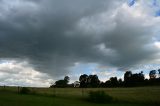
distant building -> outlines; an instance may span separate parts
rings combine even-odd
[[[75,81],[74,84],[75,89],[76,88],[80,87],[80,82],[79,81]]]

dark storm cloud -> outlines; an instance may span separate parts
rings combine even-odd
[[[144,21],[135,20],[131,19],[127,19],[124,21],[125,17],[126,18],[125,14],[121,14],[121,15],[116,18],[118,18],[117,21],[117,25],[113,32],[111,32],[109,36],[106,36],[106,47],[108,47],[115,50],[118,56],[116,61],[113,61],[112,65],[113,64],[119,67],[132,67],[135,65],[140,64],[144,61],[148,61],[147,62],[151,59],[152,60],[157,52],[158,52],[158,49],[154,47],[152,37],[153,39],[152,32],[152,27],[144,26],[143,25]],[[118,17],[121,17],[120,20]]]
[[[145,21],[141,20],[140,22],[133,17],[129,17],[122,12],[124,11],[118,11],[112,18],[111,14],[114,13],[116,6],[122,4],[116,0],[103,0],[99,1],[95,0],[40,0],[16,0],[16,2],[11,2],[8,0],[2,0],[0,6],[2,6],[0,13],[0,56],[2,59],[7,58],[23,60],[28,61],[30,65],[37,70],[46,73],[50,74],[54,76],[62,75],[66,74],[71,66],[74,66],[74,62],[88,62],[106,65],[109,65],[121,68],[124,67],[124,68],[129,67],[147,59],[152,59],[157,52],[156,48],[148,45],[152,45],[152,27],[148,26],[142,26]],[[125,18],[130,20],[124,20]],[[150,47],[149,49],[146,47]]]

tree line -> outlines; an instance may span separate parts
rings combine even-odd
[[[149,79],[146,79],[143,73],[143,71],[142,71],[139,73],[133,73],[130,71],[126,71],[124,74],[124,79],[122,80],[123,79],[119,79],[116,77],[110,77],[110,79],[104,82],[99,80],[98,76],[96,75],[89,75],[85,74],[81,75],[80,74],[79,81],[75,81],[74,83],[70,84],[68,84],[70,79],[70,77],[69,76],[65,76],[64,79],[58,80],[53,84],[49,87],[56,87],[60,88],[69,87],[73,87],[88,88],[107,87],[130,87],[141,86],[145,86],[160,85],[160,69],[156,70],[151,70],[149,73]]]

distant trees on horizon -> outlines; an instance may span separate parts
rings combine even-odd
[[[69,76],[65,76],[64,79],[56,81],[53,85],[49,86],[52,87],[57,87],[62,88],[67,87],[69,82],[70,78]]]
[[[97,75],[90,75],[84,74],[80,75],[79,80],[80,81],[74,81],[77,83],[69,84],[68,85],[70,78],[69,76],[65,76],[63,80],[59,80],[57,81],[52,85],[49,87],[56,87],[61,88],[68,87],[72,87],[89,88],[106,87],[127,87],[142,86],[159,85],[160,85],[160,69],[158,70],[156,71],[156,70],[151,70],[149,73],[149,79],[145,79],[145,77],[143,73],[143,71],[142,71],[139,73],[133,73],[130,71],[126,71],[124,74],[124,79],[125,80],[119,79],[116,77],[110,77],[110,79],[104,82],[100,81]],[[157,72],[158,71],[158,78],[157,76]]]

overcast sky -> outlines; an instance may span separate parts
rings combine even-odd
[[[63,78],[66,75],[70,76],[72,81],[78,80],[78,77],[82,74],[97,74],[101,80],[105,81],[112,76],[117,76],[118,78],[122,78],[125,71],[129,70],[136,72],[144,71],[146,76],[151,69],[156,69],[160,68],[160,0],[0,0],[0,85],[38,86],[48,86],[56,80]]]

